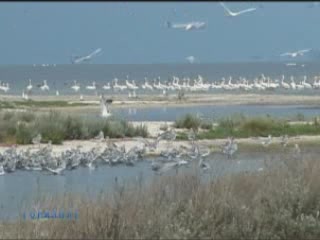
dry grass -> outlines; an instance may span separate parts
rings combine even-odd
[[[284,158],[280,165],[274,166],[270,164],[267,171],[230,175],[214,180],[206,181],[197,174],[186,174],[180,173],[176,176],[172,176],[153,179],[150,184],[144,186],[141,181],[132,182],[124,186],[116,185],[112,194],[102,194],[95,200],[73,195],[67,195],[53,199],[42,199],[41,203],[42,209],[48,209],[52,206],[71,207],[79,210],[79,220],[66,220],[50,219],[45,221],[33,220],[19,220],[13,223],[2,223],[0,229],[1,238],[16,238],[84,239],[219,239],[320,239],[320,222],[319,218],[320,204],[320,164],[316,157],[304,157],[304,159]]]

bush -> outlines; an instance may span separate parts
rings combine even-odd
[[[178,128],[184,128],[198,130],[201,124],[201,119],[191,114],[184,115],[186,116],[180,118],[175,121],[175,127]]]
[[[32,131],[33,130],[25,125],[27,124],[22,123],[17,126],[16,134],[15,135],[16,139],[16,143],[19,144],[31,144],[32,142],[32,138],[34,137]]]
[[[201,129],[205,129],[208,130],[212,129],[213,123],[209,121],[202,121],[200,127]]]
[[[84,137],[82,132],[83,128],[83,123],[78,119],[68,116],[65,121],[64,124],[64,129],[65,127],[64,133],[65,131],[64,138],[67,139],[71,139],[69,140],[77,139],[81,139]]]
[[[135,127],[135,132],[134,136],[138,136],[143,137],[145,138],[148,137],[148,130],[146,125],[141,124],[141,125]]]
[[[14,113],[12,112],[5,112],[2,118],[4,121],[9,121],[14,117]]]
[[[34,120],[35,120],[35,115],[31,113],[23,113],[18,117],[22,120],[20,121],[31,122]]]
[[[295,118],[296,118],[297,121],[305,121],[305,118],[304,114],[300,113],[298,113]]]
[[[290,124],[282,120],[271,119],[270,117],[257,117],[247,118],[239,116],[235,118],[230,117],[226,118],[219,121],[218,126],[213,128],[206,132],[200,134],[199,139],[206,139],[225,138],[231,136],[244,138],[251,137],[266,137],[270,134],[277,137],[283,135],[293,136],[302,135],[315,135],[320,134],[320,127],[316,121],[311,124]]]

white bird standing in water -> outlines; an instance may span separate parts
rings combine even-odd
[[[29,90],[29,93],[32,89],[33,88],[32,83],[31,81],[33,80],[29,79],[29,83],[27,87],[26,88],[28,92]]]
[[[91,90],[96,90],[96,82],[94,81],[93,80],[92,85],[90,85],[86,86],[86,89]]]
[[[47,83],[47,80],[43,80],[43,83],[40,87],[41,90],[44,91],[49,91],[50,88],[49,87]]]
[[[78,81],[74,80],[74,84],[71,88],[76,92],[78,92],[80,89],[80,85],[76,82]]]
[[[112,102],[112,100],[106,100],[102,94],[100,98],[100,103],[101,115],[102,117],[107,118],[112,115],[109,109],[109,104],[113,103]]]
[[[22,93],[22,98],[26,100],[29,100],[29,97],[27,93],[25,93],[24,89]]]

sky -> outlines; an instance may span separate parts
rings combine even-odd
[[[0,2],[0,29],[1,33],[0,48],[0,64],[66,64],[70,63],[71,56],[82,56],[88,54],[98,48],[102,48],[102,52],[92,59],[92,63],[101,64],[139,64],[162,63],[182,63],[187,62],[186,57],[193,56],[201,63],[249,61],[253,59],[273,60],[278,59],[280,54],[284,52],[310,48],[315,49],[320,49],[320,5],[313,6],[307,2],[225,2],[231,10],[238,11],[251,7],[256,7],[257,11],[246,14],[233,18],[227,17],[223,8],[218,2]],[[184,31],[180,29],[168,29],[165,24],[166,20],[175,23],[185,23],[193,21],[206,21],[207,25],[206,29],[191,31]]]

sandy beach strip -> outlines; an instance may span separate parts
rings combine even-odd
[[[107,99],[109,97],[113,99],[112,108],[125,108],[132,107],[136,108],[157,107],[163,106],[167,107],[174,106],[180,106],[184,107],[202,105],[248,105],[252,104],[257,105],[312,105],[319,106],[320,100],[320,95],[306,95],[272,94],[253,94],[249,93],[245,94],[215,93],[210,94],[187,94],[186,98],[182,100],[178,100],[175,96],[163,97],[151,95],[142,95],[136,99],[129,99],[125,96],[118,95],[110,96],[106,95]],[[31,100],[38,101],[66,101],[70,103],[76,103],[91,104],[91,105],[63,107],[50,107],[50,109],[86,109],[99,108],[99,96],[84,96],[85,101],[80,101],[79,96],[75,95],[49,96],[33,96]],[[20,96],[10,95],[2,95],[0,97],[0,101],[5,101],[10,102],[23,100]]]
[[[96,140],[73,140],[71,141],[65,141],[60,145],[52,145],[52,152],[55,154],[59,154],[67,150],[74,149],[78,146],[81,146],[82,151],[90,151],[94,147],[98,147],[101,151],[105,149],[106,145],[106,142],[100,142]],[[190,141],[182,140],[177,140],[172,142],[160,141],[158,147],[155,152],[147,152],[146,155],[159,155],[161,151],[164,151],[173,148],[179,149],[181,146],[189,148],[191,147]],[[289,145],[292,145],[296,143],[301,144],[316,143],[314,144],[320,143],[320,136],[299,136],[295,137],[289,137]],[[136,138],[125,138],[123,139],[109,139],[109,141],[114,143],[118,146],[125,146],[127,150],[135,146],[144,144]],[[207,147],[211,149],[219,150],[226,141],[226,139],[213,139],[211,140],[198,140],[197,143],[203,147]],[[240,138],[236,140],[239,145],[243,144],[246,145],[256,146],[261,145],[259,138],[253,138]],[[18,151],[24,151],[31,147],[31,151],[35,151],[39,150],[39,145],[16,145]],[[12,146],[0,144],[0,153],[2,153],[6,150]],[[280,145],[281,137],[273,137],[273,144]],[[41,144],[40,147],[44,147],[48,144]],[[148,138],[149,141],[153,141],[155,139]]]

